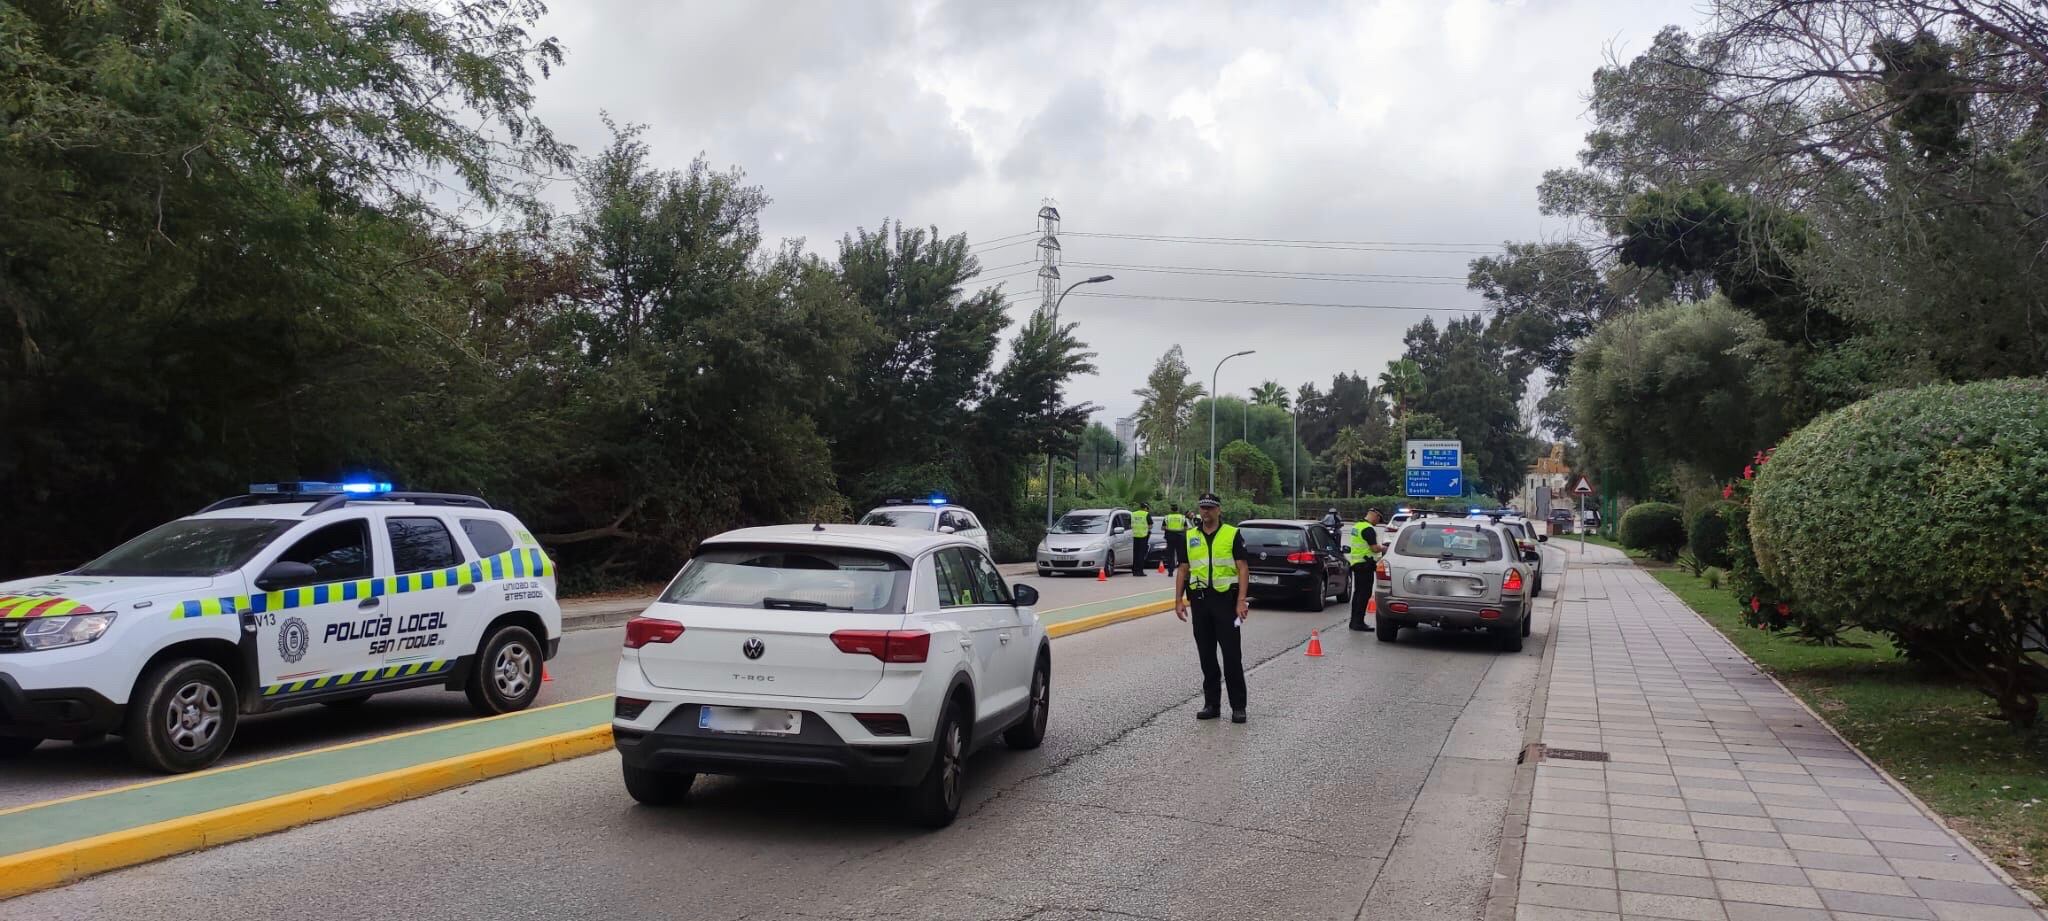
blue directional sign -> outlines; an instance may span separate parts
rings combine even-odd
[[[1406,495],[1410,497],[1456,497],[1464,494],[1462,469],[1430,468],[1409,468],[1406,473]]]
[[[1462,467],[1462,443],[1457,440],[1408,440],[1406,444],[1407,461],[1405,465],[1407,469],[1428,468],[1444,468],[1457,469]]]

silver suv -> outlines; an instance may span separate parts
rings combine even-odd
[[[1524,637],[1530,635],[1534,571],[1519,553],[1515,538],[1496,520],[1439,518],[1414,521],[1401,529],[1387,553],[1380,558],[1375,575],[1379,628],[1377,635],[1381,642],[1395,642],[1401,627],[1433,626],[1441,629],[1482,630],[1492,633],[1503,651],[1521,651]]]

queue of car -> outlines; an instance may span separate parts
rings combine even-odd
[[[519,520],[474,496],[395,491],[388,484],[266,483],[148,532],[68,574],[0,584],[0,756],[24,754],[45,739],[87,740],[119,734],[138,763],[168,773],[207,767],[227,751],[240,716],[303,705],[354,706],[376,694],[428,685],[463,691],[481,714],[525,709],[539,693],[541,663],[556,654],[562,631],[552,562]],[[791,525],[738,529],[706,539],[655,601],[628,623],[617,669],[613,734],[628,795],[647,805],[680,803],[700,773],[902,788],[908,818],[941,826],[957,816],[969,756],[995,740],[1017,749],[1037,748],[1048,732],[1053,654],[1031,585],[1006,583],[991,556],[987,531],[972,511],[937,497],[885,502],[852,525]],[[1313,521],[1256,518],[1236,524],[1248,555],[1250,596],[1318,611],[1361,590],[1375,594],[1381,642],[1396,642],[1402,628],[1489,631],[1506,650],[1520,650],[1542,587],[1541,532],[1507,510],[1454,518],[1401,508],[1388,526],[1372,583],[1356,585],[1340,538]],[[1117,572],[1132,561],[1130,509],[1076,509],[1057,519],[1034,554],[1038,574]],[[1165,558],[1162,529],[1153,529],[1154,555]]]

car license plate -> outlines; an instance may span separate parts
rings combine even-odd
[[[699,728],[713,732],[779,735],[792,735],[800,733],[802,712],[790,710],[700,706]]]
[[[1255,575],[1250,576],[1252,584],[1263,585],[1275,585],[1279,584],[1279,577],[1276,575]]]

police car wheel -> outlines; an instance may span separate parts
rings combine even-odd
[[[949,700],[943,709],[934,733],[934,749],[932,762],[924,778],[908,792],[910,816],[918,824],[932,829],[950,825],[956,819],[962,800],[962,790],[968,754],[967,740],[969,729],[957,715],[955,704]]]
[[[1399,621],[1390,621],[1380,617],[1375,635],[1378,641],[1384,643],[1395,643],[1402,625]]]
[[[635,801],[648,806],[672,806],[685,802],[696,777],[694,773],[670,773],[622,765],[623,782],[628,793]]]
[[[530,631],[518,626],[506,626],[489,635],[484,642],[471,670],[466,692],[473,709],[484,715],[493,715],[522,710],[531,704],[539,692],[543,655],[540,647]]]
[[[164,662],[151,669],[138,684],[127,714],[125,743],[132,758],[147,768],[166,773],[183,773],[203,768],[217,761],[229,746],[238,722],[238,695],[231,677],[217,665],[207,660],[187,659]]]
[[[1533,622],[1533,614],[1525,613],[1521,620],[1520,634],[1524,637],[1528,637],[1532,634]]]
[[[0,737],[0,758],[20,756],[33,751],[43,740],[39,738],[9,737]]]

